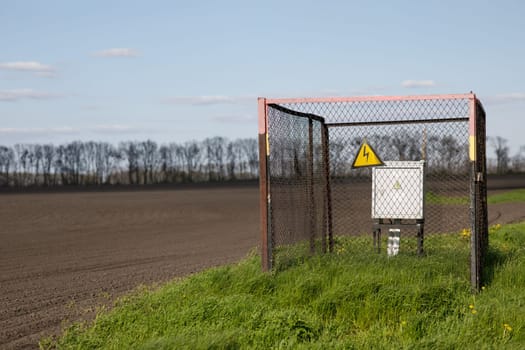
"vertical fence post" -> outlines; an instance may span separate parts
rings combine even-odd
[[[486,156],[486,117],[481,103],[475,98],[476,116],[476,135],[477,139],[476,160],[476,174],[477,212],[477,228],[479,232],[480,266],[480,288],[483,283],[483,271],[485,263],[486,255],[488,251],[488,229],[487,206]]]
[[[266,98],[258,98],[258,125],[259,129],[258,134],[259,140],[259,177],[260,199],[260,223],[261,245],[261,249],[262,271],[268,271],[272,268],[271,264],[272,260],[271,255],[271,248],[269,244],[269,236],[271,233],[269,229],[269,220],[272,220],[269,216],[270,198],[269,186],[268,167],[269,155],[268,132],[267,111]]]
[[[327,229],[328,216],[327,214],[328,210],[327,191],[326,192],[327,176],[326,147],[325,123],[321,123],[321,155],[322,163],[323,183],[324,187],[322,190],[323,195],[322,226],[322,234],[321,238],[322,246],[322,250],[323,254],[327,252],[327,236],[328,238]]]
[[[314,174],[313,153],[314,149],[313,144],[313,120],[309,116],[308,121],[308,149],[307,172],[308,206],[309,221],[310,241],[310,251],[312,254],[315,253],[315,248],[316,224],[315,226],[316,221],[314,216],[315,214],[314,205],[315,207],[314,186]]]
[[[478,176],[477,161],[478,149],[477,145],[476,100],[474,95],[471,95],[469,101],[469,147],[470,169],[470,211],[471,233],[471,250],[470,255],[471,265],[470,269],[471,281],[471,287],[474,293],[481,289],[481,270],[480,247],[480,238],[478,205],[479,197],[477,174]]]
[[[324,239],[328,238],[328,248],[329,252],[333,252],[333,235],[332,206],[331,186],[330,177],[330,161],[329,138],[329,133],[328,126],[323,123],[322,128],[322,143],[323,155],[324,169],[325,187],[324,196],[326,204],[325,208],[326,212],[326,220],[323,224],[327,230],[327,235]]]

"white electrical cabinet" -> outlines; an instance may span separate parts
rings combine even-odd
[[[384,161],[385,165],[373,168],[372,175],[372,219],[424,219],[424,173],[425,165],[424,161]]]

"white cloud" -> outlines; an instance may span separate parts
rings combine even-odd
[[[211,118],[214,122],[215,121],[223,123],[250,123],[258,121],[256,115],[242,114],[229,114],[227,115],[221,115],[215,116]]]
[[[430,87],[436,86],[436,85],[435,81],[431,80],[406,80],[401,83],[402,88],[403,87],[408,88]]]
[[[29,135],[50,134],[69,134],[78,132],[78,129],[70,127],[57,127],[53,128],[0,128],[0,134],[9,135]]]
[[[51,66],[43,64],[39,62],[33,61],[19,61],[15,62],[8,62],[0,63],[0,69],[6,70],[25,71],[35,72],[42,73],[52,73],[55,69]]]
[[[490,103],[507,103],[514,102],[525,101],[525,93],[521,92],[515,92],[517,93],[497,94],[499,95],[488,96],[484,98],[482,98],[482,102],[486,101]]]
[[[85,132],[94,133],[131,133],[144,130],[135,127],[123,125],[94,125],[96,126],[80,127],[73,127],[67,126],[43,128],[0,128],[0,135],[39,135],[62,134],[77,134]]]
[[[230,104],[236,104],[246,102],[252,102],[256,103],[256,97],[250,96],[234,96],[214,95],[209,96],[185,96],[173,97],[163,100],[167,103],[173,104],[190,105],[207,105]]]
[[[103,57],[135,57],[139,55],[138,51],[134,49],[130,48],[110,48],[93,53],[94,56]]]
[[[0,101],[7,101],[12,102],[17,101],[23,99],[47,99],[61,97],[61,95],[52,93],[35,91],[31,89],[14,89],[12,90],[0,90]]]
[[[134,127],[125,125],[121,125],[115,124],[117,125],[98,125],[91,127],[87,128],[88,131],[99,133],[125,133],[141,131],[143,129],[141,129]]]

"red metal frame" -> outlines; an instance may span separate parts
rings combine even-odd
[[[475,94],[471,93],[466,94],[419,95],[399,96],[369,96],[347,97],[330,97],[308,98],[272,98],[266,99],[266,104],[281,104],[304,103],[326,103],[349,102],[383,101],[395,101],[418,100],[454,99],[469,99],[476,100]]]
[[[268,158],[268,136],[267,132],[268,128],[267,119],[267,101],[264,97],[258,99],[259,153],[259,164],[260,174],[259,178],[260,196],[260,225],[261,245],[262,267],[263,271],[269,271],[271,268],[271,257],[268,242],[268,215],[269,187],[267,174],[268,170],[267,166]]]
[[[476,109],[477,105],[484,109],[474,93],[461,94],[424,95],[412,96],[378,96],[344,97],[298,98],[258,98],[258,117],[260,168],[260,225],[262,261],[262,267],[264,271],[270,270],[272,266],[271,240],[269,226],[269,209],[271,202],[268,179],[268,159],[269,155],[268,132],[268,122],[267,113],[269,104],[281,105],[307,103],[342,103],[385,101],[408,101],[464,99],[469,99],[469,154],[472,165],[471,193],[472,229],[471,281],[475,290],[479,290],[480,284],[481,261],[475,253],[475,249],[479,244],[480,235],[475,218],[477,207],[479,201],[476,195],[479,184],[476,178],[478,170],[476,164],[478,158],[477,139],[476,141],[477,129],[476,121],[477,115]],[[330,241],[330,252],[332,247]]]

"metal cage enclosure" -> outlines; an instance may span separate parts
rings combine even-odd
[[[334,251],[334,236],[350,236],[360,250],[375,252],[381,248],[381,237],[371,233],[376,229],[402,227],[401,243],[406,251],[423,252],[423,225],[424,229],[424,254],[431,254],[437,250],[432,244],[433,237],[467,231],[471,240],[465,251],[465,266],[469,268],[472,287],[475,291],[481,287],[483,261],[488,245],[486,186],[485,113],[481,103],[473,93],[452,95],[355,97],[345,98],[308,98],[274,99],[258,98],[259,128],[261,248],[263,270],[286,266],[293,250],[293,256]],[[392,217],[373,219],[371,213],[372,168],[352,168],[352,162],[364,141],[370,144],[385,162],[425,162],[424,220],[409,220]],[[411,184],[400,178],[393,182],[396,189],[408,191],[404,194],[410,199]]]

